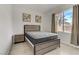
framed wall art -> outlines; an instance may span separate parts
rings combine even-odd
[[[31,22],[31,15],[26,13],[23,13],[23,22]]]
[[[35,22],[40,23],[41,23],[41,21],[42,17],[38,15],[36,15],[35,18]]]

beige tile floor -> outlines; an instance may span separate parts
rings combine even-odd
[[[60,48],[58,48],[47,53],[44,55],[78,55],[79,53],[79,48],[75,48],[64,44],[61,44]],[[33,55],[32,51],[28,45],[27,42],[23,42],[25,43],[21,43],[15,44],[13,45],[12,50],[10,54],[13,55]]]

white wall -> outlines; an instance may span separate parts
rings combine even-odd
[[[61,40],[61,42],[66,44],[70,44],[71,40],[71,34],[70,33],[60,32],[59,31],[58,36]]]
[[[24,27],[23,29],[25,23],[26,24],[34,24],[42,26],[41,27],[41,31],[44,31],[48,28],[44,29],[47,24],[45,24],[49,21],[45,22],[46,20],[43,18],[45,17],[43,13],[41,12],[39,12],[30,8],[25,6],[26,5],[13,5],[13,10],[12,8],[13,12],[13,22],[12,20],[13,24],[13,33],[16,34],[23,34],[24,32]],[[23,22],[22,14],[25,13],[31,14],[31,22]],[[39,15],[42,16],[42,23],[35,23],[35,15]]]
[[[0,54],[7,54],[9,51],[12,41],[11,36],[12,36],[12,32],[11,19],[12,19],[11,16],[11,5],[0,5]]]
[[[52,12],[47,12],[49,13],[45,13],[44,16],[45,17],[44,20],[45,18],[44,25],[45,23],[44,27],[44,31],[51,32],[51,24],[52,16]]]

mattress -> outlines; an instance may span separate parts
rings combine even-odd
[[[25,32],[25,36],[33,43],[31,44],[35,44],[33,45],[40,43],[51,40],[57,39],[58,35],[55,33],[43,32],[28,32],[26,34]]]
[[[31,37],[35,39],[39,39],[49,37],[57,35],[58,34],[46,32],[27,32],[27,34],[31,36]]]

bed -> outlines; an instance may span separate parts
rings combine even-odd
[[[30,46],[33,51],[34,56],[35,55],[39,55],[44,54],[50,51],[59,47],[60,47],[60,39],[58,39],[58,35],[56,33],[42,32],[40,30],[40,26],[38,25],[24,25],[24,40],[28,42],[29,46],[29,48]]]

